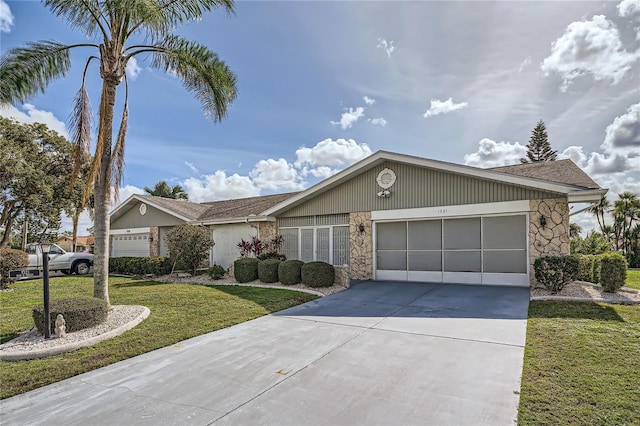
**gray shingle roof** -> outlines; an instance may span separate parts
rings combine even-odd
[[[572,185],[590,189],[603,189],[595,182],[581,169],[569,159],[555,161],[539,162],[490,168],[488,170],[500,172],[553,182]]]
[[[160,197],[147,195],[141,195],[139,196],[150,200],[154,204],[158,205],[162,207],[192,220],[196,220],[208,210],[208,206],[184,200],[179,200]]]
[[[198,218],[198,220],[210,220],[245,217],[252,215],[258,215],[264,211],[297,194],[297,192],[288,193],[229,200],[202,203],[201,206],[205,206],[209,209]]]

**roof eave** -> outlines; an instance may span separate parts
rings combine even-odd
[[[600,201],[601,197],[607,193],[609,189],[591,189],[589,190],[585,190],[570,192],[567,195],[568,203],[589,203],[596,202]]]
[[[165,213],[173,216],[177,218],[186,222],[190,222],[194,220],[184,216],[170,209],[164,207],[153,202],[153,200],[143,196],[139,194],[133,194],[123,203],[115,209],[110,214],[110,221],[115,217],[117,220],[118,216],[117,214],[127,205],[134,199],[140,202],[142,202],[152,207]]]
[[[206,225],[217,225],[228,224],[243,223],[266,222],[275,222],[276,219],[273,217],[260,215],[258,216],[249,216],[233,218],[227,218],[204,220],[196,220],[187,222],[191,224]]]

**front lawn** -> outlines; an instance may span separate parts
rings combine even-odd
[[[624,286],[635,289],[640,290],[640,270],[628,270],[627,273],[627,278]]]
[[[101,367],[200,335],[246,321],[315,299],[314,295],[288,290],[233,286],[211,286],[180,284],[168,284],[129,278],[111,277],[109,289],[112,305],[145,305],[152,313],[141,324],[117,337],[86,348],[37,360],[10,362],[0,361],[0,400]],[[33,280],[12,284],[13,291],[0,293],[0,343],[10,340],[19,333],[33,327],[31,312],[32,307],[42,302],[42,280]],[[92,296],[93,277],[62,277],[50,279],[51,300],[74,296]]]
[[[640,306],[613,305],[581,302],[531,301],[530,305],[518,421],[518,425],[640,425],[639,411],[640,391]]]

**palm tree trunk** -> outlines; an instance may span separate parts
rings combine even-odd
[[[110,170],[112,147],[112,136],[114,109],[118,81],[103,75],[103,84],[99,117],[98,144],[102,143],[102,149],[100,153],[99,170],[94,184],[95,202],[94,233],[95,242],[94,251],[94,297],[103,299],[110,305],[108,289],[109,255],[109,225],[110,189],[111,179]]]
[[[72,219],[73,223],[72,240],[72,251],[75,252],[77,251],[77,239],[78,227],[79,217],[81,213],[81,210],[76,208],[73,215]]]

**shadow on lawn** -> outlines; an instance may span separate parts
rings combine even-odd
[[[624,322],[624,319],[620,317],[613,307],[593,302],[559,301],[531,301],[529,307],[529,318],[564,318],[587,319],[609,321]]]

